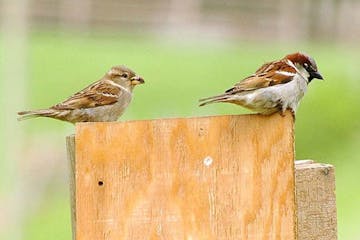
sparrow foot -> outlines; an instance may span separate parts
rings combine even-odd
[[[295,123],[296,118],[295,111],[292,109],[290,109],[290,111],[292,115],[294,121]]]
[[[294,110],[289,108],[288,110],[290,111],[291,115],[291,117],[292,115],[294,122],[296,118],[295,115],[295,111]],[[279,113],[281,117],[285,117],[286,116],[285,112],[287,111],[285,110],[283,111],[279,111]]]
[[[278,104],[279,114],[282,116],[280,117],[285,117],[286,107],[284,109],[284,105],[280,99]]]

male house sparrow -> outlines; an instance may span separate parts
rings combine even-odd
[[[129,104],[132,98],[132,91],[135,86],[139,84],[143,84],[144,80],[133,71],[125,66],[114,66],[99,80],[73,95],[64,101],[47,109],[19,112],[20,117],[17,120],[22,120],[35,117],[49,117],[73,123],[80,122],[97,122],[116,121],[123,113]]]
[[[220,102],[225,102],[237,104],[254,111],[263,114],[272,114],[279,111],[283,115],[288,108],[295,114],[297,108],[300,101],[307,89],[307,85],[314,79],[324,79],[317,70],[317,66],[313,58],[303,53],[299,52],[287,55],[281,60],[270,62],[263,65],[252,75],[235,84],[233,88],[229,89],[223,94],[207,98],[200,99],[200,107],[211,103]]]

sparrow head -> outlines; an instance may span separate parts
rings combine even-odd
[[[299,71],[303,74],[305,74],[308,79],[309,82],[311,82],[313,78],[323,80],[323,78],[319,72],[318,71],[316,63],[314,59],[308,55],[304,53],[297,52],[297,53],[290,54],[284,57],[286,59],[292,62]]]
[[[135,72],[125,66],[121,65],[119,66],[115,66],[110,69],[106,74],[106,77],[111,80],[125,87],[129,87],[132,88],[137,85],[142,84],[144,83],[144,79],[136,74]]]

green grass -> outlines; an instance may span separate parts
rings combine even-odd
[[[314,159],[321,162],[330,163],[336,165],[339,235],[339,239],[358,239],[360,235],[359,225],[360,221],[356,213],[360,213],[360,194],[358,186],[360,176],[357,172],[360,167],[358,148],[360,140],[360,94],[360,83],[357,70],[360,60],[357,49],[324,44],[274,44],[237,42],[219,43],[200,42],[186,43],[171,41],[165,42],[158,39],[136,36],[75,36],[68,34],[35,33],[30,37],[28,67],[30,76],[27,83],[28,91],[26,108],[43,108],[58,102],[102,76],[112,65],[125,64],[144,77],[146,84],[136,88],[133,102],[121,120],[142,119],[248,113],[242,108],[228,104],[216,104],[201,108],[196,105],[199,98],[221,93],[237,81],[250,74],[261,64],[266,61],[282,57],[287,53],[300,50],[310,53],[317,61],[320,70],[326,81],[313,81],[299,108],[296,121],[296,149],[297,159]],[[28,220],[26,229],[29,234],[27,239],[49,239],[42,236],[57,236],[51,239],[69,239],[69,223],[67,219],[67,199],[63,197],[55,198],[50,197],[43,203],[45,207]],[[72,125],[46,119],[40,119],[26,123],[27,136],[41,132],[56,132],[62,136],[71,131]]]
[[[57,192],[53,191],[50,193],[39,203],[40,207],[32,214],[26,219],[24,232],[25,232],[26,239],[42,240],[55,239],[62,239],[66,240],[71,239],[71,229],[70,212],[69,199],[65,193],[61,191]]]

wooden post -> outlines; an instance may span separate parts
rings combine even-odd
[[[69,166],[70,173],[69,175],[70,195],[70,201],[71,215],[72,235],[72,239],[74,240],[76,239],[75,235],[76,229],[75,230],[76,224],[76,201],[75,197],[76,189],[76,185],[75,180],[76,182],[76,175],[75,177],[76,172],[75,163],[76,165],[75,154],[75,135],[71,135],[66,138],[66,141],[67,151]]]
[[[72,174],[75,180],[75,201],[74,205],[76,219],[74,223],[76,240],[149,239],[296,239],[295,212],[293,119],[289,113],[285,117],[275,114],[269,117],[257,115],[223,116],[182,119],[172,119],[115,123],[83,123],[76,126],[75,162]],[[74,138],[69,137],[67,146],[74,147]],[[69,150],[70,160],[74,160],[74,150]]]
[[[333,240],[337,240],[337,223],[336,210],[335,187],[335,177],[333,165],[316,163],[310,160],[305,161],[296,161],[296,192],[298,227],[298,240],[311,240],[316,239]]]
[[[266,154],[261,154],[248,146],[242,135],[261,152],[269,152],[265,139],[256,134],[267,136],[274,143],[269,151],[281,150],[275,156],[291,156],[292,144],[285,144],[291,150],[286,154],[281,148],[282,140],[275,132],[281,130],[281,135],[286,135],[287,142],[292,141],[292,122],[289,116],[279,122],[278,116],[270,117],[264,126],[264,117],[255,116],[229,116],[194,119],[181,119],[146,121],[119,123],[99,123],[83,124],[77,127],[78,144],[84,145],[76,150],[83,155],[75,161],[75,137],[70,135],[67,139],[68,152],[71,169],[71,198],[73,239],[101,239],[162,239],[182,239],[191,237],[197,239],[296,239],[291,231],[295,232],[294,211],[293,187],[291,178],[292,162],[279,163],[272,165],[274,160]],[[296,180],[297,224],[297,240],[320,239],[337,240],[337,234],[334,169],[332,165],[315,163],[311,160],[295,161]],[[242,148],[247,148],[250,153],[246,158],[242,157]],[[215,158],[213,153],[218,151],[227,158]],[[205,158],[198,154],[204,147],[208,154]],[[85,189],[76,190],[76,185],[85,184]],[[155,155],[151,154],[151,149],[160,149]],[[77,216],[83,218],[82,223],[76,221]],[[165,152],[166,161],[160,161]],[[190,152],[200,156],[192,158]],[[231,152],[237,147],[241,147],[235,153]],[[257,230],[250,225],[259,225]]]

